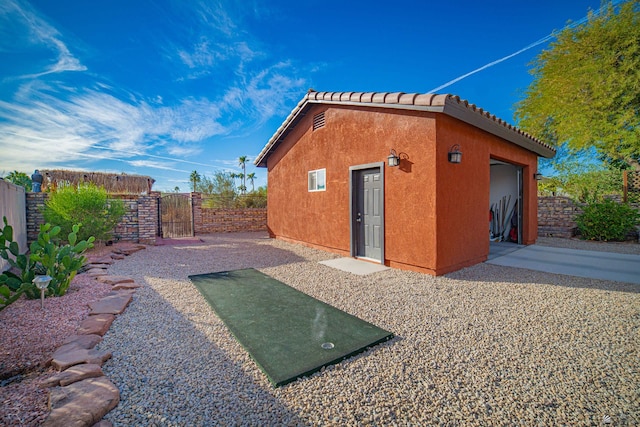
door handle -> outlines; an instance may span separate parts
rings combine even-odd
[[[356,222],[361,222],[362,220],[361,216],[362,216],[360,212],[357,215]]]

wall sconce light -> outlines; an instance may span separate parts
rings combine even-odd
[[[399,166],[400,161],[400,157],[399,157],[394,149],[391,149],[388,158],[387,157],[389,167],[395,167]]]
[[[544,176],[540,173],[535,173],[534,172],[533,177],[536,181],[540,181],[543,177]]]
[[[460,146],[458,144],[454,144],[450,149],[448,153],[448,162],[456,164],[461,163],[462,153],[460,150]]]

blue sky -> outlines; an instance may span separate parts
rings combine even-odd
[[[220,170],[239,172],[236,159],[245,154],[252,160],[310,87],[320,91],[432,92],[456,94],[513,124],[513,107],[531,81],[528,63],[548,45],[547,37],[567,24],[585,18],[589,9],[598,10],[601,0],[475,1],[384,1],[304,0],[254,1],[116,0],[101,2],[70,0],[0,0],[0,175],[16,170],[31,174],[34,169],[69,169],[147,175],[157,180],[153,189],[189,191],[188,176],[193,169],[206,176]],[[442,88],[446,83],[537,43],[534,47]],[[255,187],[266,184],[266,170],[248,165],[247,173],[256,172]]]

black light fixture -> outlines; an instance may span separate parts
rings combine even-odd
[[[388,158],[387,157],[389,167],[395,167],[399,166],[400,161],[399,157],[394,149],[391,149]]]
[[[450,149],[448,153],[448,161],[451,163],[457,164],[461,163],[462,153],[460,150],[460,146],[458,144],[454,144]]]
[[[540,181],[543,177],[543,175],[541,173],[537,172],[533,174],[533,178],[537,181]]]

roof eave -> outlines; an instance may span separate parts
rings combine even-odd
[[[486,114],[479,114],[469,110],[468,106],[463,105],[456,101],[448,99],[445,104],[443,113],[497,136],[505,140],[515,144],[545,158],[552,158],[555,154],[555,150],[550,147],[548,148],[532,140],[530,135],[514,126],[494,117],[490,117]]]
[[[308,92],[293,110],[274,134],[256,158],[254,164],[259,167],[266,167],[268,156],[306,114],[312,104],[331,104],[343,106],[382,108],[443,113],[490,133],[543,157],[550,158],[555,155],[555,149],[514,126],[465,101],[451,95],[384,93],[379,94],[371,93],[352,93]],[[387,101],[386,96],[394,96],[393,100]]]

